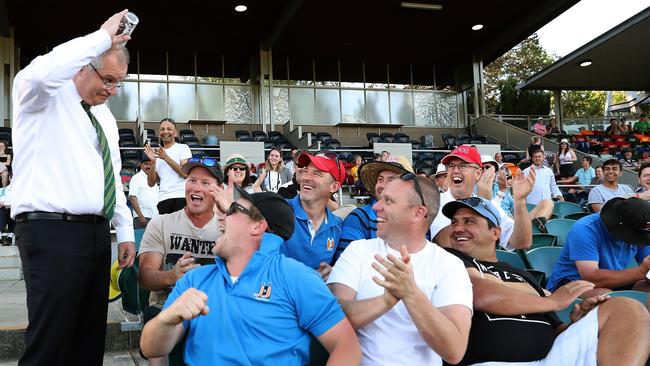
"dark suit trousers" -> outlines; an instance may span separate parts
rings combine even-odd
[[[102,365],[103,359],[107,317],[109,276],[111,253],[109,225],[107,219],[96,223],[75,222],[56,220],[32,220],[16,224],[16,242],[19,247],[27,292],[28,324],[25,337],[26,350],[18,365]]]

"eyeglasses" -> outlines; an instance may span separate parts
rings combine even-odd
[[[214,158],[208,157],[200,157],[202,158],[193,157],[188,160],[188,163],[198,163],[208,167],[213,167],[218,165],[218,161]]]
[[[472,164],[462,163],[458,164],[448,164],[447,167],[447,171],[449,172],[456,168],[458,168],[460,172],[465,172],[469,169],[471,168],[474,169],[479,169],[478,167]]]
[[[492,219],[488,219],[491,221],[496,224],[500,222],[499,217],[490,207],[486,205],[486,204],[481,198],[477,197],[468,197],[470,198],[466,198],[458,200],[467,204],[474,208],[479,206],[479,205],[483,206],[488,213],[492,216]]]
[[[399,178],[405,181],[410,181],[411,179],[414,183],[415,189],[421,201],[422,206],[426,206],[423,196],[421,188],[416,175],[412,173],[406,173],[402,175]]]
[[[249,209],[246,208],[240,204],[236,202],[233,202],[230,206],[226,212],[226,216],[229,216],[233,214],[237,211],[238,211],[252,218],[253,216],[253,212]]]
[[[118,89],[122,87],[124,83],[122,81],[114,82],[107,81],[97,70],[92,64],[89,64],[89,65],[99,77],[104,85],[104,88],[107,89],[118,88]]]
[[[236,171],[247,171],[248,169],[246,167],[242,166],[233,166],[229,168],[229,170]]]

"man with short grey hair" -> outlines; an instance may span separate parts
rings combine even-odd
[[[12,94],[13,110],[14,174],[12,215],[16,221],[16,237],[22,260],[27,295],[28,325],[25,337],[26,349],[18,365],[102,365],[106,330],[107,300],[111,254],[110,220],[115,225],[118,244],[118,260],[122,268],[133,265],[135,250],[132,216],[126,202],[120,177],[121,163],[116,122],[105,102],[119,90],[127,74],[128,52],[122,45],[131,37],[117,34],[120,22],[128,11],[124,10],[112,16],[95,32],[59,45],[47,54],[38,57],[15,76]]]

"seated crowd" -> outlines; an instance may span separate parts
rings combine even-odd
[[[243,156],[232,155],[223,160],[225,175],[214,158],[190,158],[179,167],[185,176],[184,207],[178,211],[140,220],[139,212],[134,219],[147,223],[139,254],[139,285],[152,292],[140,348],[151,364],[164,364],[166,356],[180,348],[187,364],[299,364],[474,365],[511,363],[544,365],[644,365],[650,353],[650,314],[640,302],[625,298],[610,298],[609,291],[629,288],[648,291],[645,274],[650,268],[650,254],[643,245],[649,243],[650,204],[645,192],[617,192],[620,162],[604,163],[604,181],[587,195],[599,211],[575,223],[545,289],[530,273],[497,260],[497,251],[526,251],[533,245],[533,226],[543,227],[553,210],[553,199],[563,199],[541,149],[530,150],[532,166],[513,175],[491,156],[481,156],[475,147],[463,144],[444,157],[432,178],[416,174],[407,158],[389,155],[355,166],[358,179],[372,197],[369,202],[341,218],[333,212],[332,197],[346,180],[346,165],[325,153],[296,152],[291,161],[294,175],[284,179],[280,169],[267,183],[251,184],[249,166]],[[556,314],[572,305],[568,323],[563,323]],[[293,195],[286,198],[274,192],[290,186]],[[162,154],[150,156],[155,170]],[[526,203],[537,205],[529,213]],[[575,179],[588,179],[587,172]],[[629,267],[632,259],[641,265]],[[582,170],[590,171],[586,160]]]

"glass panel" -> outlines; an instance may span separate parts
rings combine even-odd
[[[167,79],[166,75],[150,74],[140,74],[139,76],[140,80],[149,80],[166,81]]]
[[[169,80],[174,81],[188,81],[193,82],[195,79],[195,77],[193,76],[171,75],[169,75]]]
[[[389,113],[388,98],[388,92],[384,91],[366,91],[366,108],[367,118],[368,122],[379,123],[390,123]]]
[[[419,92],[413,94],[414,101],[415,117],[415,126],[433,127],[434,125],[435,107],[434,102],[435,96],[433,93]]]
[[[197,87],[198,97],[197,95],[198,107],[198,119],[220,120],[224,120],[223,91],[223,86],[219,85],[203,85],[199,84]]]
[[[141,116],[144,121],[159,121],[167,116],[167,95],[166,84],[160,83],[140,83],[140,104],[142,109]]]
[[[300,124],[315,124],[314,107],[314,90],[310,88],[289,88],[289,96],[291,116],[293,123]]]
[[[273,87],[273,99],[274,105],[273,112],[274,116],[273,116],[275,124],[283,124],[290,120],[289,96],[289,92],[287,88],[281,88]]]
[[[192,119],[196,119],[195,86],[194,84],[169,84],[169,115],[177,121],[186,121]]]
[[[402,124],[408,126],[413,126],[413,100],[411,92],[391,92],[390,96],[391,114],[391,123],[396,124]]]
[[[339,90],[328,90],[316,89],[316,106],[317,124],[335,124],[340,122],[340,115]]]
[[[288,98],[288,89],[286,88],[273,87],[273,99],[274,107],[273,112],[274,124],[283,124],[287,122],[290,118]],[[268,88],[264,88],[262,97],[264,105],[264,115],[265,123],[269,123],[269,109]]]
[[[225,118],[227,122],[246,123],[252,123],[252,94],[250,86],[225,86]]]
[[[366,122],[365,113],[365,109],[364,92],[356,90],[343,90],[341,93],[342,102],[342,106],[343,122]]]
[[[435,103],[437,120],[436,121],[436,127],[458,127],[458,112],[456,94],[454,93],[436,93]]]
[[[364,88],[364,83],[362,82],[341,82],[341,87],[348,88]]]
[[[112,97],[108,101],[108,105],[114,116],[118,120],[136,121],[137,116],[137,82],[125,82],[123,87]]]

